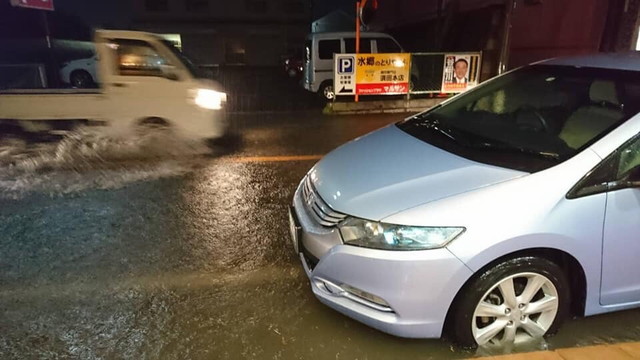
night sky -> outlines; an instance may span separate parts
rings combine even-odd
[[[313,18],[317,19],[324,16],[333,11],[339,9],[344,11],[348,14],[355,14],[355,0],[314,0],[314,5]]]
[[[126,28],[130,27],[132,15],[132,0],[54,0],[55,12],[48,12],[50,17],[53,18],[61,16],[66,18],[73,17],[84,23],[91,28],[102,27]],[[39,10],[17,8],[11,7],[9,0],[0,0],[0,29],[4,25],[11,24],[17,21],[21,18],[25,21],[32,22],[31,16],[40,18]]]
[[[131,21],[132,11],[132,0],[54,0],[54,5],[57,10],[73,15],[77,15],[89,25],[93,27],[101,27],[107,25],[120,28],[124,27],[128,27]]]

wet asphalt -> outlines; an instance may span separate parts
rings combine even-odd
[[[289,240],[287,210],[296,185],[320,155],[360,135],[402,119],[407,114],[330,117],[313,112],[232,116],[234,138],[211,147],[173,142],[166,134],[150,140],[113,141],[81,134],[41,144],[17,135],[0,137],[0,359],[82,358],[87,359],[446,359],[492,354],[483,350],[471,351],[460,349],[445,340],[409,340],[386,335],[354,321],[322,305],[314,297]],[[554,348],[640,339],[640,311],[635,310],[567,322],[559,334],[524,350]]]

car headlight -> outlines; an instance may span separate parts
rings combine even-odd
[[[195,103],[199,106],[206,109],[217,110],[222,109],[222,104],[227,101],[227,96],[225,93],[209,89],[198,89],[196,96]]]
[[[465,231],[465,227],[433,227],[409,226],[389,224],[355,218],[348,218],[339,225],[340,233],[345,244],[363,247],[388,250],[422,250],[439,248],[443,247],[453,240]]]

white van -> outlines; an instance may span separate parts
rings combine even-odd
[[[155,34],[130,31],[96,31],[95,42],[98,58],[96,62],[98,88],[82,89],[0,89],[0,121],[16,121],[24,127],[34,123],[52,125],[57,121],[88,120],[92,122],[105,123],[115,128],[130,132],[140,125],[150,124],[168,126],[178,135],[201,138],[215,138],[224,136],[227,126],[223,110],[227,97],[216,82],[198,77],[198,71],[189,60],[167,40]]]
[[[326,32],[324,33],[313,33],[308,35],[306,40],[304,52],[304,75],[302,81],[302,86],[307,90],[315,93],[319,93],[322,97],[328,100],[332,100],[335,96],[333,85],[333,53],[355,53],[355,32]],[[384,33],[366,32],[361,32],[360,53],[399,53],[403,52],[402,48],[394,38],[389,35]]]

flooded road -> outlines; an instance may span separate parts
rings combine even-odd
[[[42,143],[11,137],[0,138],[0,358],[165,359],[452,359],[491,354],[491,350],[464,351],[443,340],[408,340],[386,335],[345,317],[316,301],[288,238],[287,211],[295,186],[320,155],[359,135],[401,119],[402,115],[335,117],[298,113],[294,114],[249,116],[233,119],[237,137],[226,144],[209,147],[163,134],[114,140],[89,131],[66,134],[61,140]],[[522,351],[640,339],[640,311],[632,311],[569,321],[556,336]]]

